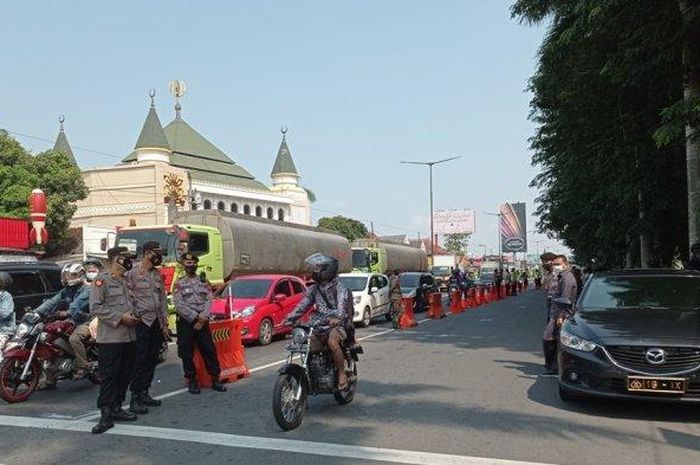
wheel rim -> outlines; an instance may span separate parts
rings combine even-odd
[[[365,326],[369,326],[371,320],[370,311],[369,309],[365,309],[363,316],[363,323]]]
[[[14,358],[6,363],[0,375],[0,387],[10,398],[19,398],[32,391],[33,382],[36,375],[33,371],[33,367],[30,366],[26,379],[23,381],[19,381],[26,362]]]
[[[302,389],[295,377],[288,376],[281,390],[280,397],[281,395],[281,413],[286,422],[291,423],[296,421],[301,411],[303,402],[301,400],[296,400],[296,390]]]
[[[269,320],[265,320],[261,325],[260,330],[260,336],[261,342],[266,343],[270,342],[272,338],[272,326]]]

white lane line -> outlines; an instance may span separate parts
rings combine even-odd
[[[351,445],[238,435],[232,434],[145,426],[125,425],[121,424],[105,433],[111,435],[166,440],[210,445],[223,447],[288,452],[320,456],[417,465],[551,465],[543,463],[469,456]],[[85,421],[46,419],[0,415],[0,425],[88,433],[93,425]]]
[[[85,414],[73,417],[72,419],[88,421],[94,420],[100,417],[100,411],[95,410]],[[250,373],[254,373],[260,371],[286,363],[286,359],[282,359],[262,366],[253,368],[249,370]],[[186,388],[182,388],[155,397],[155,399],[161,400],[182,394],[189,390]],[[371,334],[357,339],[358,342],[392,332],[397,330],[393,328]],[[420,324],[426,321],[430,320],[430,318],[425,318],[416,322]]]

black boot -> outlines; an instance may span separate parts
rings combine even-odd
[[[162,403],[161,400],[156,399],[152,397],[147,393],[149,392],[144,392],[140,397],[141,402],[146,406],[151,407],[156,407],[161,406]]]
[[[112,428],[114,425],[111,414],[111,408],[101,408],[101,417],[99,422],[92,429],[92,434],[101,434]]]
[[[188,390],[190,394],[194,394],[196,395],[201,393],[201,391],[198,382],[194,379],[190,379],[188,383]]]
[[[135,413],[124,410],[121,406],[113,409],[112,408],[111,417],[113,421],[124,421],[128,422],[137,420],[137,416]]]
[[[553,375],[557,373],[556,366],[556,341],[543,341],[543,349],[545,360],[545,375]]]
[[[212,378],[212,389],[219,392],[225,392],[227,391],[227,387],[222,383],[220,381],[217,376],[217,378]]]
[[[132,395],[129,411],[135,414],[147,414],[148,410],[147,406],[143,403],[140,397]]]

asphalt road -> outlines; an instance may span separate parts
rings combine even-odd
[[[283,340],[266,347],[250,347],[245,351],[252,376],[230,385],[227,393],[204,391],[199,397],[184,393],[180,365],[172,349],[168,362],[158,368],[153,394],[164,396],[163,405],[131,424],[120,424],[102,437],[91,435],[97,390],[87,382],[63,382],[58,391],[38,393],[25,404],[0,405],[0,464],[108,463],[113,464],[307,464],[379,464],[386,463],[523,465],[527,463],[569,464],[692,465],[700,463],[700,407],[594,401],[566,404],[558,399],[556,379],[538,376],[541,371],[540,338],[544,318],[542,294],[533,291],[437,321],[427,320],[411,330],[394,331],[384,322],[357,331],[366,350],[359,366],[360,382],[354,403],[339,407],[330,395],[310,399],[310,409],[300,429],[284,433],[276,426],[271,413],[271,393],[279,363],[285,356]]]

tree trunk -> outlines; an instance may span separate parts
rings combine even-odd
[[[640,234],[639,238],[640,250],[640,268],[649,268],[649,249],[648,233],[644,229]],[[641,189],[638,192],[639,215],[640,223],[642,228],[646,227],[644,226],[645,211],[643,201],[643,195]]]
[[[684,89],[684,100],[689,101],[700,101],[700,29],[697,18],[699,6],[697,0],[680,0],[679,4],[686,34],[684,38],[683,49]],[[686,147],[687,169],[688,199],[689,238],[689,245],[700,242],[700,133],[697,127],[687,124],[686,129]]]

